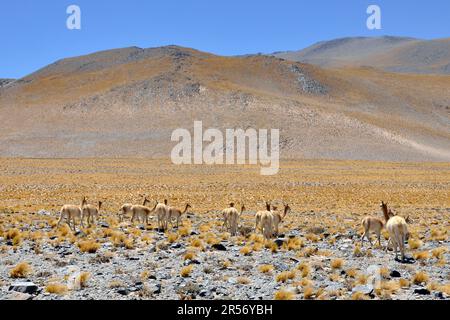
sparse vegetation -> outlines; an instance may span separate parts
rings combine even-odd
[[[22,262],[17,265],[12,269],[10,271],[10,276],[13,278],[25,278],[30,274],[32,270],[30,265],[26,262]]]
[[[66,285],[65,284],[57,283],[51,283],[46,286],[45,291],[51,294],[62,295],[66,294],[68,291],[68,289]]]

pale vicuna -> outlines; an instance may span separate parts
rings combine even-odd
[[[270,203],[266,203],[266,211],[260,211],[256,213],[255,218],[255,232],[256,232],[260,229],[265,239],[267,240],[272,238],[274,230],[274,220],[273,215],[271,209]]]
[[[234,206],[236,205],[234,203],[230,203],[229,207],[222,210],[223,222],[223,230],[226,231],[230,229],[230,225],[229,220],[230,212],[234,210],[236,210]]]
[[[291,210],[290,206],[287,204],[285,204],[283,213],[278,212],[275,207],[273,211],[272,210],[273,222],[273,231],[275,236],[278,236],[279,234],[279,227],[280,223],[284,220],[287,215]]]
[[[188,209],[192,208],[193,207],[189,204],[186,204],[184,211],[182,211],[179,209],[173,207],[169,207],[168,218],[168,219],[172,226],[173,227],[173,221],[175,218],[176,222],[176,227],[178,228],[181,221],[182,216],[187,213]]]
[[[87,218],[87,224],[88,226],[94,223],[96,218],[98,220],[100,210],[101,210],[102,203],[100,200],[98,203],[98,207],[89,204],[85,204],[82,208],[82,218],[83,220],[86,216]]]
[[[60,215],[60,219],[57,225],[59,227],[64,218],[71,229],[70,221],[72,221],[73,225],[73,231],[76,231],[76,219],[80,220],[81,227],[84,228],[82,216],[82,209],[86,204],[86,200],[84,197],[83,199],[80,206],[72,205],[65,205],[61,208]]]
[[[262,227],[261,222],[262,216],[268,212],[271,212],[271,207],[270,203],[266,202],[266,210],[264,211],[260,211],[255,214],[255,232],[258,232],[258,230],[261,230],[262,233]]]
[[[381,202],[381,207],[386,220],[387,220],[386,227],[390,237],[389,242],[393,247],[395,251],[396,259],[398,259],[398,251],[402,252],[401,253],[402,261],[406,260],[405,259],[405,243],[407,238],[408,232],[407,224],[405,219],[399,216],[393,216],[392,213],[388,209],[387,203]],[[387,245],[386,250],[389,249]]]
[[[122,206],[119,210],[118,217],[119,215],[119,221],[122,222],[123,222],[124,218],[127,216],[132,214],[131,208],[133,207],[133,204],[127,203],[123,205]],[[144,197],[143,204],[141,205],[146,206],[150,201],[146,198],[148,197]]]
[[[236,236],[237,235],[240,216],[242,215],[245,210],[245,206],[243,204],[241,207],[241,212],[239,213],[237,209],[234,207],[234,203],[231,203],[229,208],[224,209],[222,213],[224,218],[224,227],[229,231],[232,236]]]
[[[158,204],[157,201],[153,209],[151,209],[145,205],[149,202],[146,198],[146,201],[144,201],[144,205],[135,205],[131,207],[132,217],[131,222],[134,223],[135,219],[138,218],[138,220],[144,222],[147,226],[149,223],[149,217],[156,209]]]
[[[165,199],[164,203],[159,203],[157,204],[155,209],[155,213],[157,217],[158,225],[158,229],[164,231],[168,229],[168,218],[169,212],[168,201],[166,200]]]
[[[372,247],[374,245],[373,244],[371,240],[370,235],[372,232],[376,234],[378,239],[379,246],[381,247],[381,232],[387,222],[390,218],[394,216],[393,212],[390,210],[388,210],[387,215],[384,215],[384,222],[381,218],[369,216],[365,217],[361,222],[364,229],[364,232],[361,238],[361,246],[363,246],[364,242],[364,238],[368,238],[367,239]]]

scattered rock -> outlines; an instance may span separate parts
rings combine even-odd
[[[175,243],[171,245],[171,248],[174,249],[178,249],[182,248],[182,244],[179,243]]]
[[[277,239],[273,242],[279,247],[282,247],[285,242],[286,244],[286,241],[282,239]]]
[[[226,247],[222,244],[215,244],[211,246],[213,247],[212,248],[219,251],[227,251]]]
[[[32,282],[15,282],[9,287],[9,291],[13,291],[21,293],[32,294],[36,293],[38,290],[39,289],[37,285]]]
[[[130,293],[130,290],[129,290],[125,288],[120,288],[115,291],[119,294],[126,296]]]
[[[101,226],[99,227],[106,228],[110,228],[110,225],[109,224],[105,222],[101,222],[99,225]]]
[[[419,288],[421,289],[415,289],[414,292],[415,294],[422,295],[430,295],[431,293],[428,289],[424,288]]]
[[[401,276],[400,272],[399,272],[395,270],[393,270],[392,272],[391,270],[390,277],[395,278],[400,278]]]

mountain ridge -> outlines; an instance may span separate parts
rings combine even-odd
[[[450,93],[446,88],[450,87],[450,76],[394,73],[378,69],[353,66],[331,69],[265,55],[227,57],[173,45],[146,49],[134,47],[104,51],[78,57],[62,59],[0,89],[0,115],[5,123],[0,129],[0,157],[157,157],[169,157],[173,144],[170,138],[172,131],[178,128],[192,129],[194,120],[202,120],[205,126],[224,130],[228,128],[280,128],[282,158],[302,158],[401,161],[450,161]]]

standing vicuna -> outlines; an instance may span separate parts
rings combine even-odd
[[[122,222],[127,215],[132,213],[131,209],[133,206],[133,204],[127,203],[123,205],[122,206],[119,210],[118,217],[119,215],[119,221]],[[150,202],[147,198],[148,197],[144,197],[143,204],[141,205],[146,206],[146,204]]]
[[[144,204],[144,205],[136,205],[132,206],[131,211],[132,214],[131,223],[134,223],[135,219],[138,218],[138,221],[141,222],[141,218],[148,226],[149,222],[149,217],[156,209],[158,204],[157,201],[153,209],[150,209],[150,208],[146,206],[146,204],[150,202],[145,197]]]
[[[187,213],[188,209],[193,207],[189,204],[186,204],[184,211],[182,211],[179,209],[173,207],[169,207],[168,216],[168,220],[171,224],[173,228],[173,219],[176,219],[176,226],[178,229],[182,216]]]
[[[98,207],[88,204],[84,204],[86,205],[82,206],[82,221],[86,215],[87,217],[87,225],[89,226],[93,223],[95,223],[95,219],[99,220],[98,219],[100,210],[101,210],[102,203],[100,200],[98,203]]]
[[[224,219],[224,227],[229,231],[232,236],[236,236],[237,235],[239,222],[241,216],[245,210],[246,209],[244,204],[242,204],[240,214],[238,211],[234,206],[234,203],[231,203],[229,208],[224,209],[222,212]]]
[[[367,239],[372,247],[374,245],[373,244],[370,237],[371,232],[375,233],[377,236],[379,245],[381,248],[381,232],[390,218],[394,216],[394,215],[390,209],[385,216],[384,214],[384,222],[381,218],[369,216],[365,217],[361,222],[364,229],[364,232],[361,238],[361,246],[363,246],[364,242],[364,238],[368,238]]]
[[[260,211],[256,213],[255,218],[256,222],[255,223],[255,232],[257,232],[259,228],[260,229],[265,239],[267,240],[272,238],[274,230],[274,220],[273,215],[271,209],[270,203],[266,203],[266,211]]]
[[[77,217],[80,221],[81,227],[84,228],[82,216],[82,209],[86,204],[86,198],[83,198],[83,199],[80,206],[72,205],[65,205],[61,208],[60,215],[60,219],[57,225],[57,227],[59,227],[63,219],[67,219],[65,220],[71,229],[70,221],[72,220],[73,224],[73,231],[76,231],[76,219]]]
[[[380,206],[381,206],[384,215],[387,222],[386,224],[386,228],[388,232],[390,237],[389,242],[394,248],[396,256],[396,259],[398,259],[398,252],[400,249],[402,260],[403,262],[405,259],[405,243],[407,238],[408,232],[407,223],[405,219],[399,216],[393,216],[392,211],[388,210],[387,204],[382,201]],[[388,249],[389,245],[385,248]]]
[[[272,221],[274,234],[276,236],[280,235],[279,234],[279,224],[284,220],[287,215],[291,210],[290,206],[288,204],[284,204],[284,209],[283,213],[278,212],[276,209],[276,208],[272,211],[273,223]]]
[[[155,208],[155,212],[157,217],[158,223],[158,229],[164,231],[168,229],[168,220],[169,210],[168,203],[167,199],[162,203],[158,203]]]
[[[262,216],[268,212],[271,212],[271,206],[269,202],[266,202],[266,211],[260,211],[255,214],[255,232],[258,232],[258,230],[261,230],[262,233],[262,227],[261,222]]]

